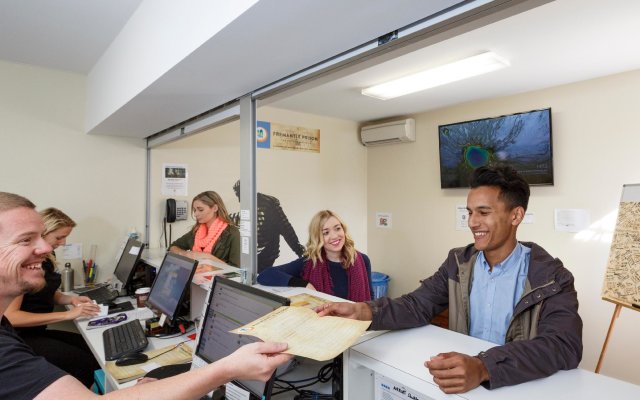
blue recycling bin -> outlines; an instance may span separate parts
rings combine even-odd
[[[372,285],[373,291],[372,296],[374,300],[382,297],[387,296],[390,277],[384,273],[376,272],[371,272]]]

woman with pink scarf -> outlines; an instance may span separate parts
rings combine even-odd
[[[225,206],[220,196],[215,191],[206,191],[195,196],[192,202],[192,214],[196,222],[191,230],[171,244],[169,251],[194,259],[218,261],[236,267],[240,265],[240,234],[238,228],[232,224]],[[205,272],[213,269],[210,265],[200,262],[197,272]]]

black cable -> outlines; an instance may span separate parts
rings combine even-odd
[[[185,343],[189,341],[190,340],[186,340],[184,341],[179,343],[167,350],[156,355],[152,357],[149,357],[147,361],[150,360],[154,359],[160,356],[176,349],[181,346]]]
[[[272,396],[292,391],[297,392],[296,399],[311,399],[322,400],[326,399],[328,400],[333,399],[332,395],[323,394],[308,390],[302,390],[302,389],[316,384],[317,383],[325,383],[330,381],[333,376],[333,363],[327,363],[319,369],[318,374],[312,377],[295,380],[285,380],[277,377],[274,382],[274,389],[283,389],[272,393]],[[305,397],[307,396],[317,396],[315,397]]]
[[[187,324],[187,329],[185,329],[184,333],[180,331],[174,334],[161,334],[147,335],[147,337],[152,337],[160,339],[169,339],[177,337],[184,335],[186,335],[196,330],[196,326],[195,321],[193,324],[189,323],[190,322],[186,320],[181,318],[176,321],[181,321],[181,323],[183,323]]]
[[[166,218],[167,217],[163,218],[163,235],[162,235],[164,238],[164,247],[165,249],[168,248],[167,241],[166,231],[166,227],[167,221],[166,223]]]

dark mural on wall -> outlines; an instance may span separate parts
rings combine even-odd
[[[305,248],[299,241],[297,234],[291,225],[280,204],[280,201],[275,197],[257,192],[257,243],[258,273],[266,268],[274,265],[275,261],[280,256],[280,235],[284,238],[286,242],[296,255],[300,257],[303,255]],[[230,216],[233,222],[238,226],[240,222],[239,213],[232,213]],[[240,201],[240,181],[237,181],[233,187],[235,193]]]

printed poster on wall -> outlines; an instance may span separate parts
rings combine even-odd
[[[457,205],[456,208],[456,218],[455,227],[457,231],[462,231],[467,230],[469,229],[468,224],[468,211],[466,207],[466,205]]]
[[[267,148],[289,150],[313,152],[320,152],[320,130],[316,129],[286,125],[277,123],[271,123],[264,121],[258,121],[256,131],[257,148]]]
[[[376,227],[390,229],[392,228],[392,215],[391,213],[383,212],[377,212],[376,215]]]
[[[187,196],[187,164],[172,164],[164,163],[162,167],[162,187],[161,191],[163,196]]]

